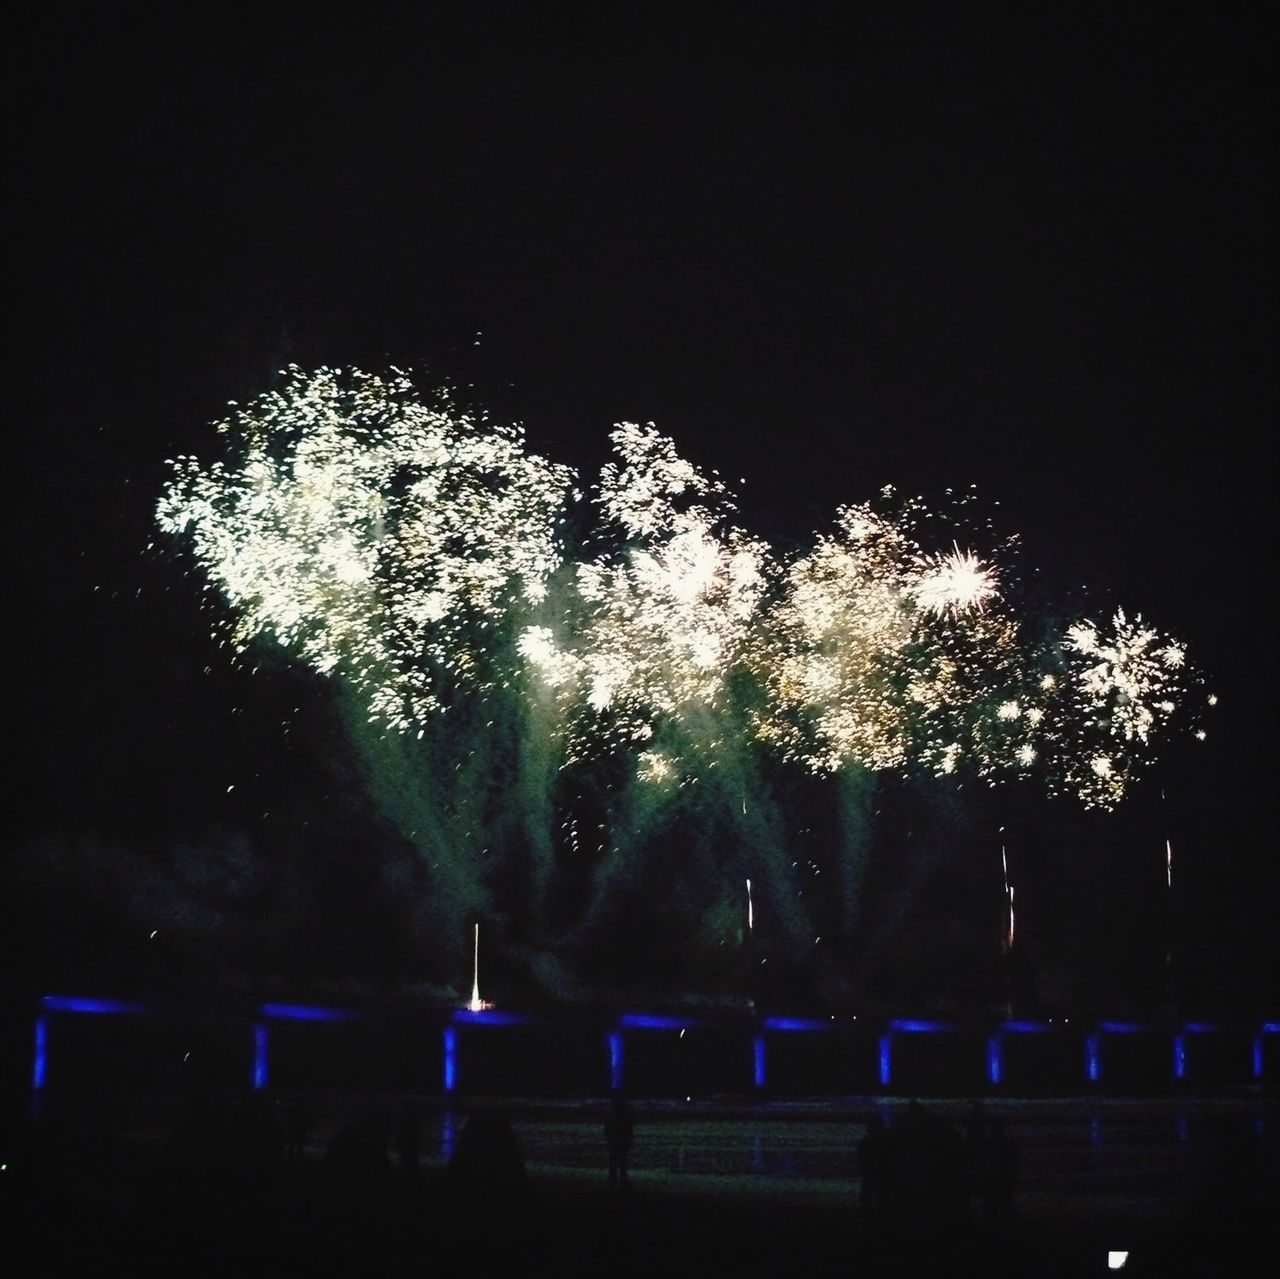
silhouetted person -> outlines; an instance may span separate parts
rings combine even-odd
[[[976,1151],[985,1133],[987,1118],[983,1103],[980,1099],[975,1099],[971,1104],[964,1123],[964,1132],[966,1141],[971,1150]]]
[[[968,1186],[964,1137],[959,1129],[926,1109],[913,1097],[905,1114],[890,1129],[891,1189],[893,1206],[900,1225],[915,1223],[931,1232],[957,1230],[968,1217]]]
[[[274,1100],[260,1092],[254,1091],[242,1097],[232,1117],[230,1134],[235,1175],[242,1193],[251,1197],[261,1195],[272,1183],[283,1160],[286,1141],[284,1127]]]
[[[1249,1273],[1239,1261],[1257,1250],[1268,1233],[1280,1198],[1280,1164],[1274,1137],[1267,1138],[1236,1117],[1216,1117],[1207,1127],[1205,1143],[1201,1146],[1196,1176],[1196,1190],[1191,1205],[1193,1215],[1187,1223],[1188,1245],[1194,1249],[1203,1269],[1196,1273],[1211,1273],[1210,1261],[1224,1268],[1220,1272]]]
[[[409,1104],[401,1113],[397,1127],[396,1137],[397,1160],[400,1173],[407,1177],[416,1176],[419,1171],[423,1130],[423,1118],[421,1108]]]
[[[629,1158],[634,1135],[634,1120],[632,1110],[619,1089],[614,1089],[611,1095],[609,1108],[604,1121],[604,1133],[608,1156],[608,1189],[629,1189]]]
[[[966,1200],[970,1201],[979,1194],[979,1161],[982,1147],[987,1131],[987,1117],[981,1099],[975,1099],[971,1104],[964,1123],[964,1173],[966,1184]]]
[[[857,1165],[861,1177],[860,1207],[867,1220],[877,1220],[883,1214],[890,1187],[891,1174],[889,1133],[879,1113],[870,1116],[867,1122],[866,1132],[856,1146]]]
[[[1005,1129],[1003,1120],[993,1116],[987,1123],[977,1153],[976,1176],[983,1226],[990,1232],[1003,1233],[1013,1225],[1016,1192],[1020,1173],[1018,1148]]]
[[[285,1141],[284,1157],[286,1164],[293,1166],[303,1162],[310,1128],[310,1118],[306,1104],[301,1098],[295,1098],[286,1107],[283,1118]]]
[[[158,1249],[157,1260],[175,1272],[191,1270],[194,1258],[201,1258],[211,1266],[217,1261],[230,1262],[233,1222],[238,1223],[243,1202],[243,1180],[235,1112],[224,1105],[217,1093],[194,1090],[185,1097],[182,1110],[165,1139],[148,1191],[149,1211],[147,1216],[154,1246]]]
[[[383,1264],[391,1226],[393,1170],[384,1145],[371,1124],[358,1122],[338,1127],[328,1142],[310,1187],[308,1208],[310,1216],[309,1226],[300,1242],[303,1258],[295,1258],[299,1273],[345,1276],[361,1273],[377,1273]]]
[[[508,1113],[502,1110],[474,1112],[464,1123],[440,1181],[440,1202],[449,1230],[466,1232],[466,1256],[480,1274],[524,1272],[520,1259],[542,1226],[535,1214],[536,1201]]]
[[[521,1200],[528,1185],[527,1173],[514,1133],[509,1115],[504,1110],[476,1112],[467,1119],[459,1135],[456,1147],[445,1168],[442,1184],[447,1195],[462,1204],[487,1207],[496,1204],[512,1204]]]

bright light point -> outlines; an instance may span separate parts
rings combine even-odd
[[[1127,1251],[1109,1251],[1107,1255],[1107,1261],[1108,1269],[1113,1270],[1117,1270],[1123,1268],[1127,1261],[1129,1254]]]
[[[492,1008],[492,1004],[481,999],[479,990],[478,977],[478,950],[479,926],[477,922],[474,931],[474,962],[473,989],[471,998],[467,1006],[471,1012],[478,1012]]]
[[[640,753],[637,764],[637,776],[640,781],[648,783],[656,783],[669,780],[674,776],[675,770],[673,763],[669,758],[658,752],[645,751]]]
[[[155,940],[158,935],[158,930],[152,930],[149,935],[149,940]]]
[[[987,600],[996,594],[994,571],[988,568],[969,552],[962,552],[957,545],[948,555],[934,560],[927,565],[916,588],[916,599],[922,609],[940,615],[982,608]]]

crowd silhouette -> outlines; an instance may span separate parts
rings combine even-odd
[[[610,1103],[603,1125],[608,1159],[607,1187],[609,1191],[624,1191],[630,1189],[629,1170],[629,1160],[634,1137],[634,1116],[631,1107],[619,1089],[614,1089],[611,1094]]]
[[[109,1106],[57,1104],[27,1115],[9,1139],[2,1181],[6,1212],[38,1245],[48,1273],[78,1273],[105,1260],[125,1261],[134,1275],[341,1276],[416,1276],[430,1267],[426,1255],[460,1246],[478,1274],[493,1275],[609,1269],[624,1274],[697,1273],[714,1256],[725,1273],[799,1264],[797,1248],[810,1249],[802,1269],[813,1275],[843,1273],[855,1260],[863,1274],[961,1275],[985,1273],[1036,1273],[1015,1265],[1028,1244],[1019,1210],[1020,1152],[1006,1117],[975,1101],[959,1122],[915,1099],[857,1117],[864,1127],[849,1174],[850,1208],[838,1238],[846,1267],[826,1269],[821,1241],[782,1231],[778,1217],[645,1191],[656,1183],[632,1166],[637,1115],[619,1091],[602,1107],[598,1196],[549,1194],[524,1162],[517,1114],[501,1104],[481,1105],[461,1113],[446,1160],[424,1150],[424,1113],[420,1103],[333,1118],[302,1102],[249,1091],[236,1097],[195,1090],[184,1101],[159,1142],[132,1154]],[[1258,1148],[1238,1141],[1219,1143],[1220,1160],[1206,1174],[1198,1206],[1226,1231],[1247,1232],[1260,1209]]]

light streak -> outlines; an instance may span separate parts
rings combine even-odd
[[[1006,843],[1002,838],[1001,843],[1001,856],[1006,915],[1004,945],[1006,952],[1011,952],[1013,948],[1015,935],[1014,891],[1009,879],[1007,852]]]
[[[475,923],[474,929],[473,988],[471,998],[467,1006],[470,1012],[477,1013],[491,1008],[492,1004],[481,1000],[478,977],[479,924]]]

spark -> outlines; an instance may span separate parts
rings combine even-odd
[[[491,1008],[492,1004],[481,999],[479,985],[478,974],[479,925],[477,922],[474,927],[473,987],[471,998],[467,1006],[470,1011],[477,1012]]]
[[[938,614],[957,614],[972,609],[981,609],[996,592],[994,568],[984,564],[973,553],[962,551],[955,543],[949,554],[924,562],[923,569],[915,587],[915,598],[922,609]]]

